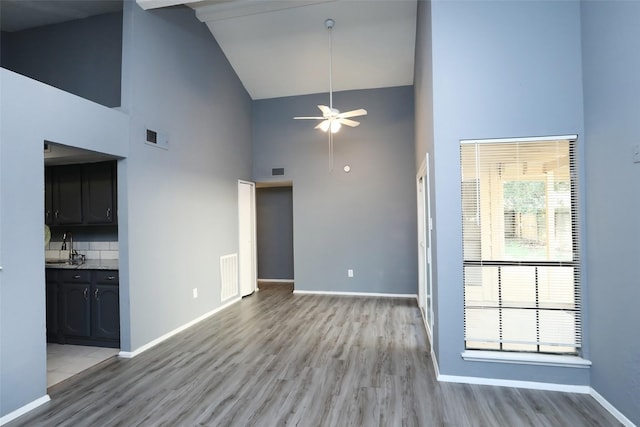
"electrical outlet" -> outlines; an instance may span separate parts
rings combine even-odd
[[[192,293],[193,291],[193,297],[194,299],[198,297],[198,290],[197,288],[193,288]]]
[[[350,278],[354,277],[354,273],[353,269],[348,269],[347,273]]]
[[[633,159],[634,163],[640,163],[640,144],[636,144],[633,148],[634,156],[633,154]]]

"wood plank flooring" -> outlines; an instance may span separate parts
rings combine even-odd
[[[590,396],[509,388],[441,383],[436,382],[426,336],[415,300],[305,295],[293,295],[289,285],[269,285],[242,301],[132,359],[112,359],[50,389],[50,402],[12,422],[9,426],[429,426],[611,426],[620,424]]]

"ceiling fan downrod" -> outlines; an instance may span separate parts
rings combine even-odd
[[[333,92],[332,87],[332,45],[333,45],[332,40],[332,30],[335,24],[335,20],[329,18],[325,20],[325,25],[329,32],[329,82],[330,104],[330,109],[333,110],[332,96]]]

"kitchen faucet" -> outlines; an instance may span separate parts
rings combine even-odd
[[[71,263],[75,263],[76,259],[80,258],[79,257],[77,252],[73,247],[73,236],[71,231],[66,231],[63,235],[63,240],[61,250],[67,250],[67,240],[69,243],[68,249],[69,251],[69,260]]]

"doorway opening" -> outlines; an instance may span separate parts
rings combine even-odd
[[[434,315],[433,304],[432,261],[431,243],[432,223],[430,199],[429,170],[429,155],[428,152],[416,176],[417,186],[418,251],[419,256],[418,295],[419,304],[430,341],[433,342]]]
[[[256,197],[258,271],[257,270],[258,286],[262,289],[277,287],[281,288],[288,287],[293,293],[294,283],[294,257],[293,228],[293,187],[291,182],[281,183],[257,184]]]
[[[45,238],[44,242],[46,291],[47,388],[57,384],[118,354],[120,345],[119,278],[119,249],[117,205],[117,157],[44,140],[44,218]]]

